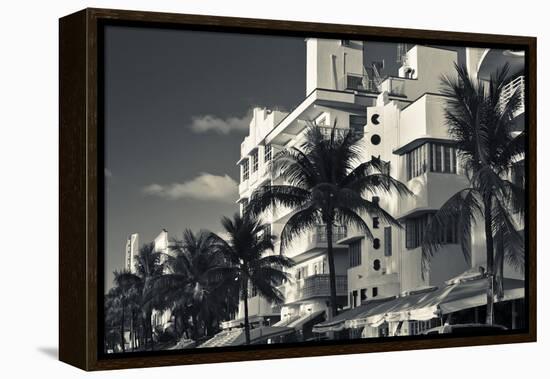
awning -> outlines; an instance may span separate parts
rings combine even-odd
[[[295,316],[291,317],[287,317],[271,325],[271,326],[275,327],[286,326],[291,323],[299,319],[301,317],[299,316]]]
[[[303,316],[295,320],[294,320],[287,325],[287,327],[294,328],[295,330],[299,330],[303,328],[303,326],[309,322],[315,321],[318,317],[320,320],[321,316],[326,312],[324,310],[320,310]]]
[[[412,320],[423,320],[455,312],[466,309],[482,306],[487,304],[487,290],[488,282],[486,278],[480,279],[466,280],[446,287],[434,294],[434,296],[420,303],[409,313]],[[495,299],[495,302],[514,300],[524,298],[525,294],[525,283],[521,280],[505,278],[503,283],[504,287],[503,299]]]
[[[371,326],[375,327],[380,325],[386,321],[401,321],[399,315],[403,310],[407,310],[413,307],[421,301],[435,292],[436,288],[426,288],[420,291],[404,296],[395,298],[391,300],[365,310],[366,311],[357,315],[357,316],[346,321],[345,328],[355,328],[367,326]]]
[[[366,326],[378,326],[385,322],[393,322],[410,320],[423,321],[462,310],[486,305],[486,294],[488,282],[486,278],[479,279],[468,279],[452,284],[440,289],[403,296],[365,311],[346,321],[345,328],[356,328]],[[506,301],[524,298],[524,280],[504,279],[504,297],[499,301]]]
[[[223,321],[221,324],[222,329],[225,329],[239,327],[244,327],[244,317],[242,318],[227,321]],[[249,317],[249,324],[257,323],[261,323],[263,322],[265,317],[263,316],[254,315],[254,316]]]
[[[264,326],[265,327],[254,328],[250,330],[250,338],[251,344],[259,343],[268,338],[272,338],[286,335],[294,332],[295,330],[291,328],[286,327],[282,327]],[[240,334],[234,341],[231,345],[234,346],[245,345],[246,339],[244,329]]]
[[[347,321],[356,317],[360,314],[365,312],[369,309],[375,307],[381,303],[389,301],[396,298],[394,296],[389,298],[384,298],[373,300],[368,301],[364,304],[360,306],[344,311],[333,318],[333,319],[314,325],[313,332],[320,333],[333,332],[337,332],[345,329]]]

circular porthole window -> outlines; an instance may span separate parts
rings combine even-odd
[[[371,117],[371,123],[375,125],[379,125],[380,123],[379,119],[380,115],[378,114],[373,114]]]
[[[375,271],[379,271],[381,267],[380,261],[379,259],[375,259],[373,262],[373,268]]]
[[[381,141],[381,137],[377,134],[375,134],[371,136],[371,142],[373,145],[377,145],[380,144]]]
[[[380,239],[376,238],[374,238],[373,243],[373,248],[375,249],[379,249],[380,247]]]

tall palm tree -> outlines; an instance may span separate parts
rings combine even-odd
[[[125,328],[125,319],[128,318],[130,323],[130,344],[133,351],[135,347],[135,316],[137,311],[141,310],[141,299],[143,291],[143,282],[140,277],[133,274],[129,271],[125,270],[126,271],[114,271],[114,282],[117,289],[120,301],[121,311],[121,321],[120,326],[122,335],[124,334]],[[123,344],[123,352],[125,348]]]
[[[105,347],[106,351],[111,347],[115,352],[117,341],[120,341],[121,349],[124,345],[124,334],[120,332],[120,324],[122,309],[121,303],[120,288],[116,287],[112,287],[104,297],[104,314],[105,336],[104,334],[105,342]]]
[[[268,255],[274,248],[274,236],[268,233],[268,227],[246,212],[243,216],[235,214],[232,219],[227,217],[222,218],[221,223],[227,234],[227,240],[217,235],[213,235],[216,251],[224,257],[228,266],[217,271],[219,275],[227,280],[239,283],[241,296],[244,304],[244,324],[246,345],[250,344],[250,328],[248,312],[248,304],[249,286],[256,289],[261,296],[270,302],[280,304],[284,301],[284,296],[277,287],[288,277],[284,269],[293,266],[293,260],[281,255]]]
[[[337,315],[336,281],[333,248],[333,228],[337,225],[355,226],[364,233],[368,239],[373,240],[372,232],[363,217],[367,215],[379,217],[381,222],[400,227],[398,222],[376,202],[365,199],[364,194],[395,193],[401,196],[412,194],[405,185],[390,176],[387,163],[377,158],[361,163],[360,159],[363,148],[360,137],[350,130],[340,134],[334,123],[329,138],[322,132],[326,129],[313,124],[309,126],[304,143],[299,147],[293,147],[279,152],[274,158],[271,168],[274,176],[278,175],[289,184],[279,185],[266,185],[258,189],[251,198],[249,210],[252,214],[259,214],[270,208],[274,209],[279,206],[290,208],[293,212],[283,228],[281,235],[281,251],[288,245],[292,240],[320,224],[326,225],[327,254],[329,269],[331,317]]]
[[[192,320],[192,338],[195,340],[199,338],[199,324],[202,324],[207,333],[218,313],[224,309],[227,298],[224,296],[228,286],[234,286],[233,282],[224,281],[217,273],[220,268],[224,267],[225,263],[221,254],[214,249],[213,244],[214,240],[210,232],[202,231],[196,234],[187,228],[183,234],[183,239],[174,243],[174,255],[168,257],[165,264],[168,271],[155,282],[155,291],[168,302],[173,304],[177,319],[178,312],[190,316]]]
[[[524,152],[525,144],[525,132],[515,133],[514,115],[520,106],[520,93],[516,91],[505,103],[502,99],[502,93],[508,77],[508,65],[496,71],[487,83],[480,80],[473,80],[469,75],[466,67],[456,65],[457,78],[443,77],[443,94],[447,96],[445,114],[449,135],[456,143],[459,161],[470,183],[469,187],[459,191],[448,200],[433,217],[426,231],[423,241],[423,267],[425,271],[433,254],[437,252],[441,245],[440,235],[453,223],[458,223],[458,232],[459,242],[466,259],[470,259],[471,253],[470,249],[472,228],[478,220],[483,220],[486,243],[486,272],[488,280],[486,322],[491,325],[494,320],[494,304],[495,288],[502,288],[503,275],[502,264],[505,260],[521,270],[524,268],[524,248],[523,237],[516,229],[511,209],[519,210],[523,215],[525,195],[523,185],[515,183],[510,180],[514,160]],[[495,279],[495,272],[499,275]]]
[[[152,312],[154,308],[155,302],[159,302],[157,295],[153,289],[154,282],[163,274],[162,253],[155,252],[154,243],[148,243],[142,245],[138,253],[135,257],[135,272],[128,271],[117,273],[116,280],[126,287],[132,286],[138,292],[136,296],[139,298],[142,322],[145,338],[149,340],[151,348],[153,348],[153,329],[151,321]]]

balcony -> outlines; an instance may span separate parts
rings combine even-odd
[[[329,274],[316,274],[285,285],[285,304],[304,301],[315,298],[323,297],[330,298],[330,281]],[[337,296],[347,296],[347,275],[336,275],[336,292]]]
[[[340,78],[338,82],[339,86],[338,90],[349,91],[357,91],[364,92],[379,93],[378,89],[374,80],[370,79],[367,75],[359,74],[347,73],[346,75]]]
[[[317,225],[313,237],[316,243],[327,243],[326,229],[326,225]],[[343,239],[347,236],[347,228],[344,226],[333,226],[333,242]]]
[[[284,254],[294,259],[295,262],[298,263],[311,258],[327,251],[326,227],[323,225],[318,225],[312,229],[306,232],[299,238],[294,239],[285,249]],[[337,244],[337,242],[347,236],[347,231],[345,226],[335,226],[333,229],[333,249],[340,251],[348,247],[346,245]],[[279,235],[280,231],[281,230],[277,229],[273,231],[275,235]]]
[[[500,99],[499,104],[501,113],[505,106],[513,95],[514,93],[519,92],[520,100],[518,108],[514,113],[513,116],[516,117],[524,112],[525,108],[525,78],[522,74],[505,85],[502,90]]]
[[[394,77],[388,77],[381,83],[380,88],[380,92],[387,92],[391,96],[405,96],[405,84],[407,79]]]

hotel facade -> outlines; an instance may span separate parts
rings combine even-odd
[[[408,186],[414,195],[405,197],[382,194],[367,194],[369,200],[376,201],[402,224],[402,229],[386,225],[376,218],[364,217],[375,239],[369,240],[359,231],[344,225],[334,227],[334,257],[339,314],[334,320],[329,314],[329,282],[325,225],[319,225],[296,240],[282,252],[296,262],[289,272],[289,279],[279,287],[286,299],[282,306],[269,303],[251,288],[249,299],[249,318],[253,327],[269,325],[296,329],[298,341],[313,338],[324,332],[348,330],[350,337],[369,337],[416,334],[446,320],[446,315],[467,309],[457,305],[445,307],[441,305],[432,313],[384,309],[378,314],[360,315],[361,311],[399,302],[410,301],[420,304],[439,291],[448,296],[458,291],[456,286],[480,286],[479,272],[486,262],[482,221],[476,225],[472,234],[472,262],[465,261],[457,241],[457,230],[452,225],[442,237],[443,246],[431,261],[428,269],[423,273],[421,259],[421,238],[431,216],[454,194],[468,185],[453,142],[448,136],[444,113],[446,99],[441,93],[441,76],[455,77],[459,55],[457,50],[436,47],[396,45],[400,65],[397,76],[382,76],[378,65],[366,63],[365,54],[369,49],[369,42],[342,40],[306,39],[307,57],[306,98],[290,112],[260,108],[254,108],[248,135],[241,144],[239,202],[242,211],[256,189],[266,183],[284,184],[283,179],[272,175],[268,167],[278,151],[302,144],[309,122],[324,127],[328,137],[334,124],[338,130],[357,132],[363,147],[363,163],[377,157],[389,163],[390,174]],[[462,56],[472,76],[483,80],[507,62],[510,66],[509,96],[516,90],[524,92],[524,58],[520,53],[499,50],[466,48]],[[279,236],[293,210],[279,208],[262,216],[275,236]],[[523,297],[522,274],[507,266],[504,271],[512,286],[505,294],[505,300],[520,302]],[[242,328],[244,313],[242,300],[235,319],[222,323],[222,329]],[[516,113],[517,131],[524,130],[523,109]],[[517,176],[522,176],[522,157],[518,157]],[[478,293],[475,301],[466,307],[482,307]],[[281,253],[278,241],[272,254]],[[518,228],[522,229],[522,220],[517,217]]]

